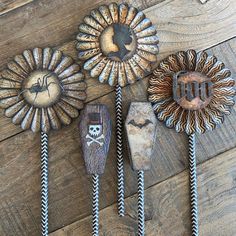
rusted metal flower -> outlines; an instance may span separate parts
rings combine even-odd
[[[72,58],[66,56],[59,50],[54,51],[49,48],[36,48],[32,50],[25,50],[22,55],[15,56],[13,61],[9,62],[6,69],[1,72],[0,77],[0,107],[5,109],[5,115],[12,118],[13,124],[21,124],[22,129],[30,129],[35,132],[39,131],[47,132],[51,129],[59,129],[62,124],[67,125],[71,123],[71,118],[76,118],[79,114],[79,110],[83,108],[83,104],[86,97],[86,85],[83,74],[80,71],[79,65],[75,64]]]
[[[98,77],[100,82],[104,83],[107,82],[112,86],[119,84],[121,86],[133,83],[137,80],[144,77],[146,73],[151,71],[151,63],[156,62],[156,55],[158,52],[158,38],[156,35],[156,30],[149,19],[146,18],[143,12],[139,11],[135,8],[122,3],[122,4],[111,3],[108,6],[104,5],[95,10],[91,11],[90,15],[85,17],[83,23],[79,25],[79,33],[77,36],[78,59],[85,60],[84,69],[90,71],[91,77]]]
[[[231,76],[230,70],[225,67],[224,63],[218,61],[216,57],[208,55],[205,51],[197,53],[195,50],[189,50],[185,52],[181,51],[168,57],[160,63],[150,79],[150,84],[148,89],[149,97],[149,101],[153,103],[153,108],[159,120],[164,121],[167,127],[174,127],[177,132],[185,131],[188,134],[192,134],[196,132],[203,133],[207,130],[211,130],[215,128],[217,124],[223,123],[224,115],[229,115],[234,104],[235,88],[234,90],[235,80],[229,76]]]

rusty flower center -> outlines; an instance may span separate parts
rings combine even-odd
[[[121,24],[116,23],[107,27],[102,33],[100,37],[100,46],[104,55],[105,55],[112,60],[117,61],[123,61],[128,59],[131,58],[136,48],[136,38],[132,29],[129,28],[129,26]]]
[[[187,71],[180,71],[173,76],[173,97],[176,102],[184,109],[193,110],[198,110],[207,106],[209,103],[211,99],[212,95],[212,83],[210,79],[206,76],[198,72],[191,71],[185,72]]]
[[[47,107],[51,105],[56,102],[59,98],[61,93],[61,88],[59,82],[59,81],[56,75],[48,71],[42,71],[38,70],[38,71],[33,72],[30,76],[25,79],[23,83],[22,93],[27,102],[37,107]]]

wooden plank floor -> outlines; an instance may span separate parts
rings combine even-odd
[[[206,50],[220,59],[232,70],[234,78],[236,74],[236,0],[129,0],[127,2],[143,10],[156,26],[160,37],[160,48],[159,61],[169,54],[186,49]],[[0,115],[0,236],[40,236],[40,138],[38,134],[22,130],[3,115],[1,110]],[[101,4],[112,2],[107,0],[66,0],[4,1],[7,11],[0,7],[0,70],[17,54],[28,48],[50,46],[59,48],[76,59],[75,40],[78,25],[89,11]],[[186,135],[177,133],[164,127],[163,123],[158,123],[158,132],[154,149],[156,157],[151,171],[145,174],[146,204],[145,208],[147,231],[146,236],[191,236],[188,179],[188,143]],[[234,107],[231,116],[225,117],[225,123],[212,132],[197,136],[197,147],[200,217],[200,236],[236,236],[236,135],[236,111]],[[51,132],[49,138],[50,147],[49,174],[50,191],[49,197],[50,236],[91,236],[91,184],[89,176],[86,176],[81,151],[81,145],[77,127],[78,119],[58,132]],[[130,168],[127,156],[127,150],[125,150],[126,196],[127,213],[124,219],[119,218],[116,213],[116,172],[115,137],[113,132],[110,151],[105,173],[101,180],[101,235],[116,236],[137,235],[136,200],[136,175]],[[103,103],[107,105],[112,115],[114,131],[114,101],[115,97],[114,89],[106,85],[102,85],[87,75],[88,91],[87,103]],[[126,116],[128,106],[131,101],[146,101],[147,77],[133,85],[124,88],[124,117]]]

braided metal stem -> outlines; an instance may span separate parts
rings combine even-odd
[[[99,234],[99,176],[98,174],[94,174],[92,175],[93,189],[93,207],[92,205],[93,216],[92,223],[93,231],[92,235],[94,236],[98,236]]]
[[[144,171],[140,170],[139,172],[138,170],[138,236],[144,236],[145,228],[145,222],[144,205]]]
[[[117,168],[118,188],[118,212],[119,216],[124,216],[125,207],[124,204],[124,169],[123,150],[123,139],[122,141],[123,136],[122,127],[123,129],[122,110],[122,90],[120,85],[116,85],[116,99],[115,103],[116,113],[116,131],[117,151]]]
[[[48,136],[46,133],[42,132],[41,133],[41,232],[42,236],[48,236]]]
[[[197,178],[196,163],[195,144],[195,134],[191,134],[190,136],[189,134],[189,154],[190,180],[190,184],[191,204],[191,212],[192,230],[192,236],[198,236],[198,201],[197,182]]]

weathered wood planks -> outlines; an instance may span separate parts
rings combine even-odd
[[[145,14],[149,17],[157,28],[160,39],[160,53],[157,60],[159,61],[169,54],[181,50],[192,48],[200,50],[211,47],[236,35],[236,18],[234,13],[236,9],[236,2],[233,0],[222,1],[212,0],[203,6],[198,0],[191,2],[187,0],[162,1],[158,0],[154,0],[149,2],[144,6],[149,8],[144,10]],[[15,54],[20,53],[26,48],[40,46],[57,45],[65,41],[75,38],[76,33],[78,33],[77,27],[84,17],[90,10],[103,3],[107,3],[111,1],[97,1],[96,4],[92,0],[86,1],[86,5],[80,3],[80,1],[70,0],[51,1],[40,0],[27,5],[24,10],[18,11],[14,14],[7,15],[0,20],[0,45],[1,49],[0,60],[0,69],[4,67],[6,62],[10,61]],[[96,79],[91,79],[87,74],[88,94],[87,102],[93,100],[113,90],[107,85],[100,84]],[[20,131],[19,127],[11,124],[11,121],[3,116],[0,116],[0,122],[4,128],[0,135],[1,140],[16,134]],[[76,59],[77,53],[74,40],[57,47],[67,54]],[[142,3],[138,1],[133,4],[138,7],[143,8]],[[16,29],[13,34],[11,28]],[[31,12],[35,12],[35,14],[27,14]],[[44,12],[47,8],[47,13]]]
[[[34,0],[2,0],[0,3],[0,16],[9,12],[25,5],[33,1]]]
[[[94,175],[99,175],[103,174],[105,170],[105,166],[110,143],[112,129],[111,131],[111,122],[110,115],[105,105],[99,104],[94,104],[92,105],[87,105],[82,112],[79,125],[80,138],[82,146],[84,160],[87,172],[87,174],[91,175],[96,174]]]
[[[1,112],[0,121],[0,139],[5,141],[0,142],[0,236],[7,236],[36,236],[40,234],[40,141],[39,136],[27,131],[22,133],[20,128],[12,124],[10,120],[3,117]],[[51,45],[56,46],[75,58],[76,52],[73,39],[77,31],[77,25],[86,14],[102,2],[86,1],[86,6],[79,1],[67,0],[52,1],[38,0],[1,17],[0,22],[0,43],[1,47],[0,64],[0,69],[17,53],[28,47]],[[186,49],[191,47],[195,49],[205,49],[236,35],[235,26],[235,14],[231,14],[235,9],[235,0],[221,1],[211,0],[203,6],[198,0],[191,2],[187,0],[161,1],[154,0],[149,2],[135,1],[135,6],[147,7],[158,2],[162,2],[146,10],[148,16],[153,17],[160,30],[161,42],[159,60],[168,54],[181,49]],[[89,180],[85,173],[85,169],[81,154],[81,147],[77,127],[78,119],[71,126],[64,128],[59,132],[51,132],[50,137],[50,197],[50,232],[90,215],[90,208],[88,198],[91,198]],[[154,162],[152,169],[145,178],[147,187],[154,185],[180,172],[188,166],[187,155],[187,138],[182,134],[176,134],[173,130],[169,130],[158,122],[158,135],[154,151],[157,157]],[[198,161],[202,162],[216,155],[236,146],[236,139],[235,134],[236,128],[235,119],[236,113],[234,109],[232,115],[226,118],[225,124],[216,130],[197,137],[197,145]],[[101,181],[101,207],[103,208],[115,202],[116,196],[116,180],[115,139],[113,134],[110,151],[104,176]],[[88,102],[101,102],[108,105],[110,112],[114,114],[114,94],[109,86],[99,84],[97,80],[88,78]],[[225,62],[227,67],[231,68],[235,77],[236,39],[226,42],[207,51],[213,53],[221,60]],[[146,101],[146,94],[147,78],[124,89],[124,118],[130,101]],[[128,158],[126,158],[125,166],[127,197],[136,192],[136,177],[129,167]],[[235,232],[233,228],[224,228],[222,219],[215,224],[209,222],[206,230],[213,230],[215,225],[221,227],[231,236]],[[186,182],[183,189],[184,203],[188,207],[188,187]],[[130,235],[132,235],[133,221],[129,219],[127,223],[131,225]],[[186,215],[186,225],[188,225],[189,215]],[[187,207],[184,214],[189,214],[189,209]],[[212,212],[216,209],[212,205]],[[85,219],[85,226],[89,226]],[[209,204],[206,197],[206,205]],[[181,222],[179,228],[183,227]],[[223,201],[220,196],[219,201]],[[126,230],[123,235],[127,235]],[[150,230],[148,235],[152,235]]]
[[[236,149],[233,149],[212,159],[198,166],[199,207],[200,235],[209,236],[230,236],[235,235],[236,231],[235,219],[236,215],[236,183],[235,179],[236,165],[235,159]],[[189,199],[188,178],[188,172],[184,171],[179,174],[145,190],[146,202],[145,208],[146,222],[146,235],[151,236],[187,236],[191,235],[190,213],[188,203]],[[127,213],[125,217],[121,219],[117,216],[115,204],[104,209],[100,213],[100,226],[102,235],[123,236],[133,236],[137,234],[136,210],[137,212],[136,198],[133,196],[126,199]],[[78,221],[55,232],[50,234],[50,236],[66,236],[91,235],[90,224],[90,216],[85,219]]]
[[[39,136],[28,131],[12,137],[0,143],[0,157],[1,175],[0,179],[1,199],[0,214],[2,231],[3,236],[7,235],[6,231],[15,236],[25,235],[29,234],[33,236],[39,234],[40,216],[40,141]],[[76,221],[83,218],[89,214],[90,183],[88,177],[86,177],[84,163],[82,157],[81,146],[77,126],[78,121],[74,121],[70,126],[64,128],[59,132],[51,132],[49,136],[49,146],[50,154],[49,167],[50,171],[49,180],[50,189],[49,198],[50,232]],[[145,177],[147,188],[180,172],[188,166],[188,154],[187,137],[183,134],[177,134],[174,130],[170,130],[158,121],[157,137],[154,149],[155,157],[152,168]],[[202,162],[216,155],[236,146],[236,137],[235,135],[236,125],[235,121],[236,111],[232,110],[232,115],[226,118],[225,123],[214,131],[197,137],[197,153],[198,161]],[[115,135],[113,131],[111,145],[104,176],[101,180],[101,209],[116,202],[116,182]],[[130,101],[146,101],[146,93],[147,79],[137,82],[134,86],[129,86],[123,89],[124,111],[124,118],[126,115]],[[210,51],[225,62],[229,67],[233,65],[234,61],[234,53],[230,50],[235,44],[235,40],[231,40],[230,42],[213,48]],[[126,197],[136,192],[136,177],[130,168],[128,158],[125,161],[126,185]],[[94,103],[103,103],[107,105],[109,110],[112,115],[113,127],[115,118],[114,106],[115,94],[111,93],[107,95],[95,100]],[[127,150],[124,155],[127,157]],[[183,191],[187,196],[188,192]]]

